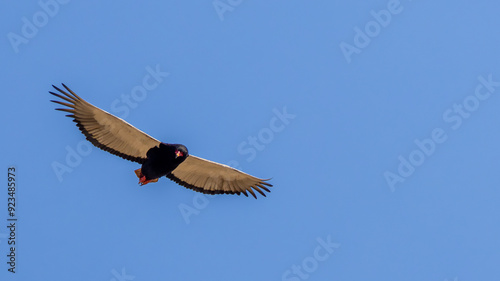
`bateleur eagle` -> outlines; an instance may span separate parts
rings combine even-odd
[[[55,109],[71,113],[65,116],[71,117],[81,131],[91,143],[101,149],[128,160],[142,164],[141,168],[135,171],[141,185],[157,181],[160,177],[164,176],[183,186],[196,191],[208,194],[243,194],[248,197],[247,191],[256,198],[254,190],[265,196],[264,191],[271,192],[268,188],[272,186],[263,179],[255,177],[228,166],[200,158],[189,154],[187,148],[181,144],[170,144],[161,142],[134,127],[122,119],[96,107],[82,99],[62,83],[67,92],[53,85],[59,93],[49,92],[51,94],[65,101],[51,100],[53,102],[67,107]]]

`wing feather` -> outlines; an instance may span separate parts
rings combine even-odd
[[[67,92],[55,86],[52,86],[61,93],[48,92],[51,94],[67,102],[53,100],[51,101],[67,108],[56,108],[56,110],[72,113],[65,116],[72,117],[81,131],[91,143],[100,148],[113,154],[128,160],[143,163],[147,157],[146,153],[150,148],[160,145],[159,141],[134,127],[122,119],[115,116],[92,105],[81,98],[72,91],[66,85],[62,84]]]
[[[250,175],[228,166],[207,160],[191,155],[189,155],[179,166],[166,176],[179,184],[193,190],[208,194],[238,194],[243,193],[246,197],[248,192],[256,198],[254,190],[265,196],[265,194],[260,188],[268,192],[271,192],[266,186],[271,187],[272,185],[266,182],[267,180],[254,177]]]

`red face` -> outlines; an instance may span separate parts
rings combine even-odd
[[[181,151],[177,150],[175,152],[176,158],[184,156],[184,155]]]

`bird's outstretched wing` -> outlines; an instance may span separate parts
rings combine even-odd
[[[262,195],[266,196],[262,189],[270,193],[270,190],[265,186],[273,186],[265,181],[267,180],[257,178],[225,165],[217,163],[194,156],[189,155],[182,163],[169,174],[167,174],[167,177],[181,185],[199,192],[210,194],[238,194],[243,193],[246,197],[248,192],[256,198],[255,192],[251,189],[254,189]]]
[[[51,94],[68,102],[68,103],[60,101],[51,100],[52,102],[60,104],[68,108],[57,108],[57,110],[68,112],[71,114],[65,116],[74,118],[74,121],[82,132],[91,143],[104,150],[128,160],[143,163],[147,158],[146,153],[150,148],[160,145],[159,141],[134,127],[122,119],[112,115],[96,107],[82,99],[66,86],[62,84],[68,93],[53,85],[54,88],[62,94],[51,92]]]

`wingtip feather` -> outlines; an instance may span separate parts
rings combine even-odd
[[[256,200],[257,198],[254,192],[250,187],[247,191],[250,193],[251,193],[252,197],[253,196]]]
[[[64,108],[57,108],[54,110],[62,111],[66,112],[73,113],[73,114],[77,112],[74,111],[76,110]]]
[[[70,92],[73,96],[79,100],[83,100],[81,98],[68,87],[63,83],[61,83],[66,90]]]

